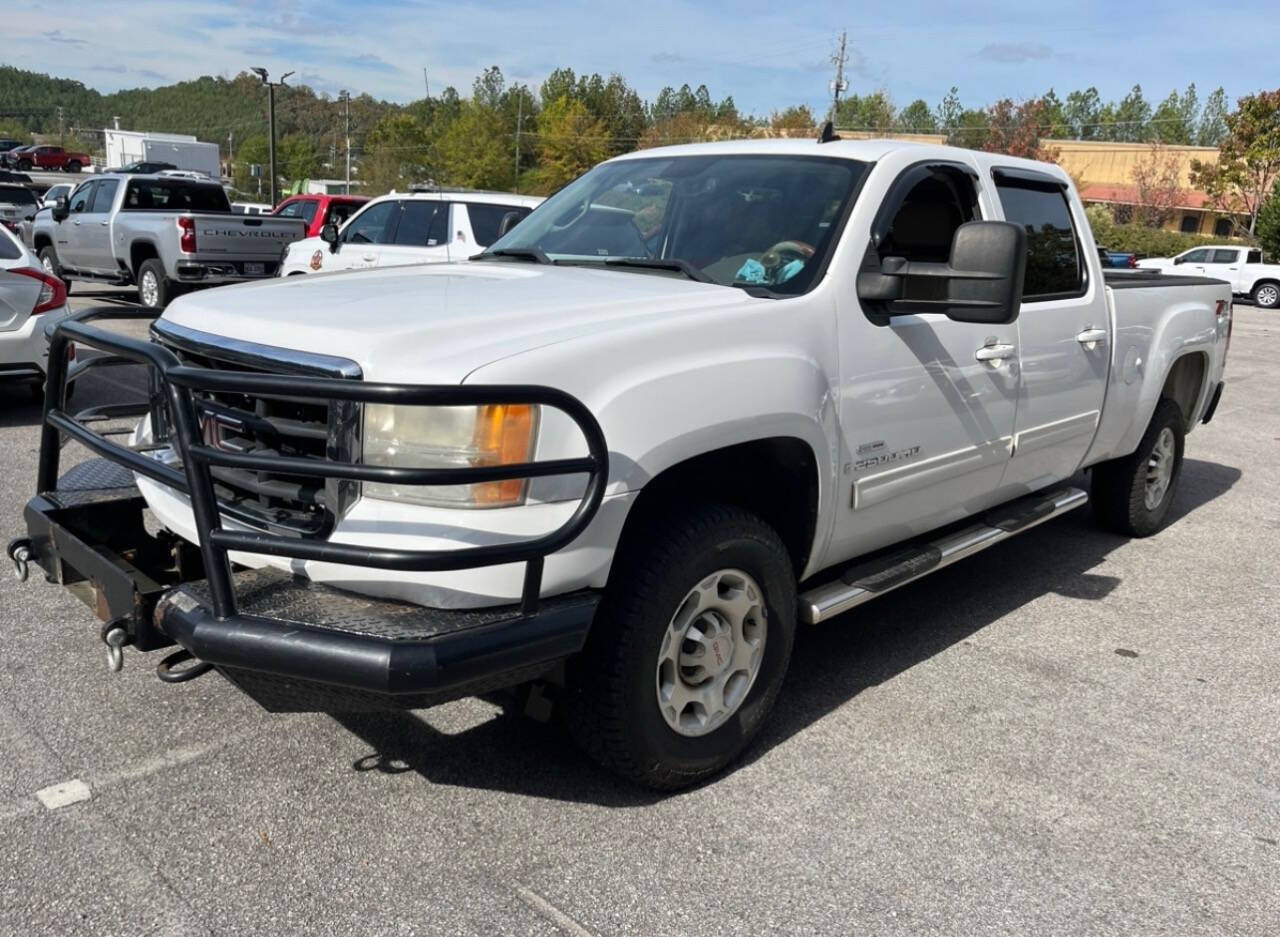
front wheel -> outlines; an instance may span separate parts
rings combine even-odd
[[[71,281],[63,275],[55,250],[50,244],[41,248],[38,254],[41,265],[45,272],[62,280],[66,293],[71,294]]]
[[[19,171],[26,172],[32,170],[32,164],[30,160],[23,159],[18,162],[17,167]]]
[[[1182,467],[1185,433],[1181,407],[1171,399],[1163,398],[1159,402],[1151,421],[1135,452],[1126,457],[1099,464],[1092,469],[1091,498],[1095,517],[1101,526],[1119,533],[1137,537],[1150,536],[1162,526],[1174,496]]]
[[[584,653],[570,666],[568,721],[576,740],[600,765],[654,789],[675,789],[704,780],[728,765],[751,742],[777,698],[793,648],[797,602],[795,576],[788,552],[774,530],[757,517],[736,507],[713,505],[668,512],[644,524],[621,553]]]
[[[1257,285],[1252,294],[1252,301],[1254,305],[1261,308],[1272,309],[1280,307],[1280,284],[1267,282]]]

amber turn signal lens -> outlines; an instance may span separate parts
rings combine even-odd
[[[479,408],[476,429],[475,447],[477,454],[475,464],[483,466],[526,463],[532,459],[536,417],[535,408],[530,405],[486,405]],[[472,486],[472,499],[476,505],[493,506],[521,503],[524,499],[528,479],[510,479],[499,481],[479,483]]]

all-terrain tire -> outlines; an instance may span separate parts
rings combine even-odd
[[[1095,519],[1103,528],[1129,536],[1144,537],[1157,532],[1163,524],[1176,491],[1182,468],[1185,438],[1184,417],[1176,401],[1163,397],[1157,406],[1151,421],[1138,446],[1131,455],[1099,464],[1092,469],[1091,500]]]
[[[166,277],[163,265],[158,258],[150,258],[140,265],[137,275],[139,302],[144,306],[149,306],[163,310],[177,294],[174,284]]]
[[[605,768],[650,788],[672,790],[702,781],[724,768],[748,746],[774,704],[791,657],[797,606],[795,574],[789,554],[775,531],[756,516],[735,506],[693,505],[661,512],[630,534],[615,560],[614,570],[586,647],[569,668],[565,718],[578,744]],[[704,588],[713,577],[737,571],[763,596],[756,599],[764,613],[763,647],[753,681],[734,710],[702,735],[689,736],[673,728],[659,703],[660,659],[670,652],[677,611],[684,615],[690,590]]]
[[[71,290],[71,282],[62,272],[54,247],[46,244],[38,253],[43,269],[51,275],[61,279],[69,296]]]

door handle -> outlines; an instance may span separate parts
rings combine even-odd
[[[377,255],[371,254],[366,254],[361,258],[365,261],[371,262],[377,260]]]
[[[109,220],[104,220],[100,222],[101,227],[102,226],[106,226],[109,224]]]
[[[992,343],[977,349],[975,353],[975,359],[984,362],[996,362],[1013,357],[1016,352],[1016,346],[1004,343]]]
[[[1108,334],[1105,329],[1093,328],[1087,328],[1076,335],[1076,340],[1083,345],[1090,346],[1094,346],[1105,341]]]
[[[74,225],[79,226],[81,225],[81,221],[78,219],[73,222]]]

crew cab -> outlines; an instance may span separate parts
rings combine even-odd
[[[27,171],[33,169],[54,170],[77,173],[84,167],[92,165],[92,160],[89,154],[65,150],[62,146],[50,145],[36,145],[14,153],[15,167],[21,171]]]
[[[291,244],[282,262],[281,275],[288,276],[299,274],[461,260],[478,253],[519,222],[541,202],[542,198],[502,193],[472,192],[445,192],[434,190],[389,195],[370,201],[341,227],[331,222],[323,226],[319,235]]]
[[[369,197],[361,196],[318,194],[301,194],[286,198],[270,213],[279,217],[294,217],[303,219],[307,224],[306,237],[319,237],[325,225],[330,224],[341,226],[364,204],[369,201]]]
[[[33,562],[96,609],[113,668],[130,645],[145,652],[177,643],[157,672],[172,681],[215,668],[272,711],[416,708],[471,693],[518,686],[532,709],[560,706],[571,731],[592,756],[629,779],[667,789],[699,781],[728,765],[760,729],[786,673],[797,626],[854,627],[860,605],[1091,501],[1099,523],[1129,536],[1149,536],[1164,524],[1179,483],[1186,435],[1215,413],[1232,323],[1230,288],[1209,278],[1103,273],[1080,199],[1061,168],[1002,155],[889,141],[829,141],[743,141],[638,151],[603,163],[562,189],[473,261],[376,270],[357,276],[286,279],[180,298],[153,324],[149,343],[94,328],[93,318],[131,313],[90,309],[58,327],[49,361],[71,340],[145,363],[154,377],[131,437],[105,436],[58,406],[52,373],[35,495],[26,508],[27,536],[9,547],[20,573]],[[59,474],[63,433],[104,456]]]
[[[1149,258],[1138,262],[1137,268],[1168,273],[1183,273],[1210,277],[1228,282],[1234,295],[1249,298],[1254,305],[1270,309],[1280,307],[1280,264],[1264,264],[1261,249],[1238,245],[1212,245],[1192,249],[1169,258]]]
[[[233,215],[225,192],[217,182],[165,175],[103,175],[81,184],[67,197],[36,213],[30,239],[46,270],[68,282],[82,280],[137,286],[142,304],[163,309],[174,296],[186,290],[276,276],[284,245],[303,236],[305,225],[298,219]]]

